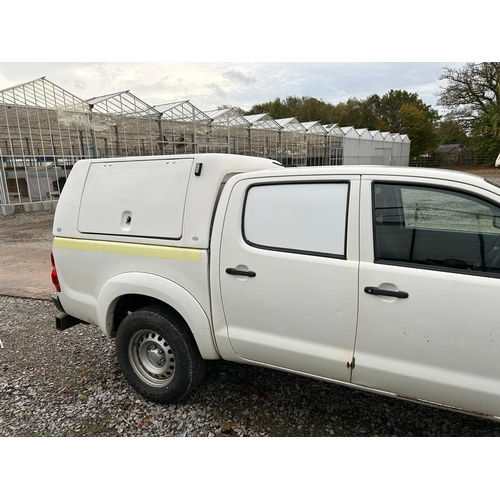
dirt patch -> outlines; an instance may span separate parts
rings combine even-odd
[[[0,295],[50,300],[51,295],[54,290],[50,276],[51,271],[50,254],[52,243],[52,234],[53,212],[36,212],[0,217],[0,274],[2,278],[0,285]]]

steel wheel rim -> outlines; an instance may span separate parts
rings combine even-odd
[[[129,345],[129,357],[132,367],[141,380],[150,386],[163,387],[170,384],[175,373],[176,363],[172,349],[164,337],[151,330],[144,329],[136,332],[133,336]]]

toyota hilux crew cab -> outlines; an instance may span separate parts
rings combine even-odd
[[[56,320],[60,330],[81,321],[98,325],[107,336],[116,338],[117,357],[124,374],[136,391],[155,402],[170,403],[184,399],[201,383],[208,361],[220,359],[278,369],[360,389],[491,418],[500,419],[500,324],[497,313],[500,302],[500,188],[476,176],[452,171],[406,167],[352,166],[286,168],[269,159],[222,154],[80,160],[73,168],[57,206],[54,222],[52,279],[57,290],[52,299],[60,312]]]

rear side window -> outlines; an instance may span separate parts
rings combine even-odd
[[[349,183],[290,183],[286,184],[260,185],[251,187],[247,193],[243,221],[243,234],[247,243],[256,247],[296,253],[321,255],[342,258],[346,257],[346,240],[347,212]]]

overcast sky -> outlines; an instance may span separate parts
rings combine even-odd
[[[267,62],[157,62],[130,63],[126,62],[111,63],[67,62],[10,62],[0,64],[0,90],[44,76],[57,85],[83,99],[87,99],[115,92],[127,90],[148,104],[155,105],[183,100],[187,100],[203,111],[215,109],[221,105],[237,106],[247,110],[255,104],[289,96],[310,96],[335,104],[353,97],[363,99],[374,93],[381,96],[393,88],[417,93],[424,102],[436,106],[436,93],[445,82],[438,80],[445,67],[462,67],[465,62],[302,62],[287,62],[283,63]]]

